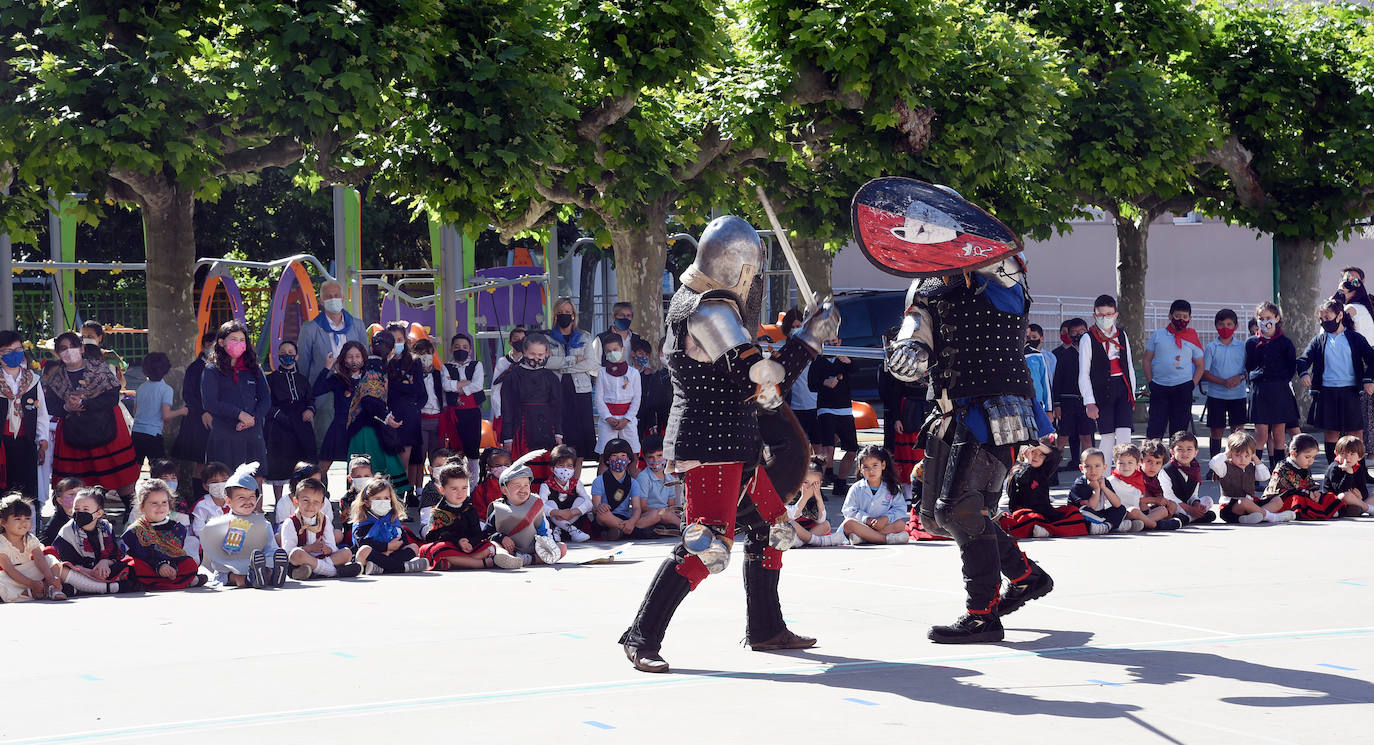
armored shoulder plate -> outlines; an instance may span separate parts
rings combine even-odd
[[[699,347],[714,361],[718,360],[728,351],[738,346],[751,343],[752,338],[744,327],[734,303],[728,301],[715,299],[704,299],[698,305],[697,310],[687,319],[687,331]]]

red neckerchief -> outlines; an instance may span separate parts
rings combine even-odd
[[[1198,461],[1194,459],[1191,464],[1186,466],[1178,462],[1175,458],[1171,458],[1169,463],[1175,466],[1181,471],[1190,479],[1195,482],[1201,483],[1201,469]]]
[[[234,382],[237,383],[239,378],[239,371],[246,371],[248,368],[244,356],[242,355],[231,364],[231,372]]]
[[[1159,478],[1159,474],[1153,477],[1143,476],[1143,471],[1138,470],[1137,473],[1142,474],[1145,487],[1147,487],[1141,492],[1147,496],[1158,498],[1163,498],[1164,494],[1162,485]]]
[[[1277,340],[1283,336],[1281,323],[1275,326],[1275,334],[1271,337],[1265,337],[1261,332],[1257,337],[1259,340],[1257,344],[1257,349],[1261,348],[1267,344]]]
[[[1119,350],[1124,350],[1124,345],[1119,341],[1120,335],[1118,330],[1110,338],[1102,333],[1098,327],[1095,325],[1089,330],[1095,341],[1104,345],[1111,344],[1115,344]]]
[[[1172,323],[1165,327],[1171,335],[1173,335],[1178,348],[1183,348],[1184,341],[1190,342],[1200,349],[1202,348],[1199,337],[1195,329],[1188,327],[1181,331],[1176,330]]]
[[[611,375],[617,377],[624,376],[628,370],[628,363],[623,361],[619,363],[607,363],[604,367],[605,371]]]
[[[1123,476],[1114,468],[1111,475],[1132,486],[1139,490],[1143,494],[1147,494],[1145,479],[1143,472],[1137,469],[1133,475],[1129,477]]]
[[[544,482],[549,487],[550,491],[566,495],[575,493],[576,489],[576,479],[569,479],[568,483],[564,485],[559,484],[557,478],[552,476]]]

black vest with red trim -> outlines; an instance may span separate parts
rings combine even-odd
[[[1089,377],[1093,390],[1095,399],[1099,402],[1105,401],[1112,374],[1111,367],[1105,344],[1097,340],[1090,331],[1079,343],[1090,343],[1090,358]],[[1133,396],[1130,383],[1131,359],[1129,339],[1119,328],[1115,339],[1120,342],[1119,359],[1124,381],[1129,392]]]
[[[456,392],[443,391],[444,406],[465,409],[478,408],[485,399],[485,394],[480,392],[472,395]],[[446,362],[444,365],[452,381],[465,380],[471,381],[471,377],[479,363],[475,360],[471,360],[464,365],[460,366],[455,363]],[[431,372],[433,383],[437,391],[442,391],[440,373],[436,370]]]
[[[564,510],[572,508],[578,496],[577,491],[578,481],[574,478],[570,479],[567,485],[561,486],[557,483],[557,479],[551,476],[543,482],[549,489],[549,500],[555,504],[557,509]]]

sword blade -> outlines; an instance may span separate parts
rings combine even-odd
[[[761,186],[756,185],[756,192],[787,260],[789,267],[793,274],[798,286],[798,290],[803,299],[803,308],[809,310],[815,305],[816,300],[809,284],[791,247],[788,239],[767,196]]]

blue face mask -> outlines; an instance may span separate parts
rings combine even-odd
[[[647,367],[650,363],[650,359],[646,356],[635,356],[632,358],[635,364],[641,367]]]
[[[7,352],[0,356],[0,360],[6,367],[13,368],[19,368],[23,366],[25,359],[25,354],[22,349],[18,349]]]
[[[614,321],[616,328],[621,331],[625,331],[629,329],[631,325],[632,319],[624,318],[616,318]]]
[[[296,355],[279,355],[278,360],[281,367],[293,367],[296,363]]]
[[[404,353],[405,347],[404,342],[396,342],[393,347],[395,356],[396,355],[398,356]]]

